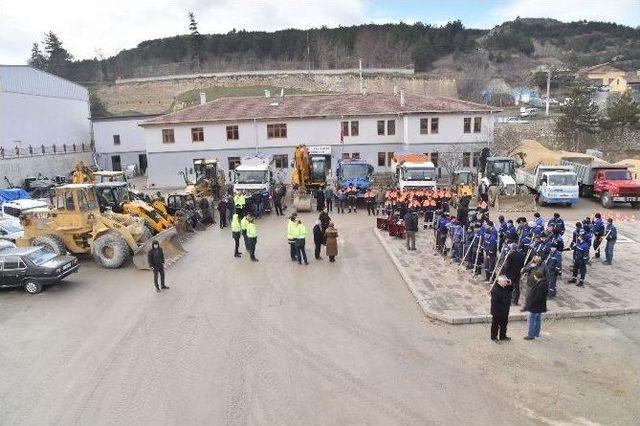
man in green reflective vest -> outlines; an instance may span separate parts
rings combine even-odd
[[[291,215],[287,223],[287,238],[290,248],[290,256],[292,261],[297,261],[297,252],[295,244],[295,231],[297,224],[297,213],[293,212]]]
[[[309,264],[308,263],[305,248],[305,241],[307,234],[307,229],[300,219],[298,219],[295,228],[295,242],[297,253],[297,259],[299,264],[302,264],[303,260],[305,265]]]
[[[241,229],[241,234],[243,237],[244,242],[245,250],[249,251],[249,244],[247,234],[247,228],[249,221],[250,215],[248,215],[243,217],[240,221]]]
[[[238,214],[240,219],[243,219],[245,215],[246,198],[243,192],[237,192],[234,196],[234,203],[235,209]]]
[[[242,229],[238,213],[234,213],[231,220],[231,225],[232,237],[235,243],[234,257],[241,257],[241,253],[239,251],[239,244],[240,238],[242,234]]]
[[[249,216],[246,232],[247,237],[249,244],[249,249],[250,257],[251,261],[257,262],[259,260],[255,257],[255,253],[257,241],[257,227],[252,216]]]

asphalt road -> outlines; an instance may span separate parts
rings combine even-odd
[[[525,323],[512,323],[510,333],[514,341],[499,345],[490,342],[488,325],[452,326],[426,319],[371,231],[372,222],[362,213],[334,217],[341,236],[337,263],[311,261],[311,266],[300,266],[289,261],[284,219],[269,217],[259,221],[258,263],[233,258],[230,233],[213,228],[198,234],[186,245],[190,253],[167,271],[169,290],[156,295],[149,272],[138,271],[132,266],[107,272],[86,259],[79,273],[65,283],[32,297],[20,291],[0,291],[0,424],[381,424],[507,424],[637,424],[640,417],[640,315],[599,320],[544,321],[541,341],[523,342]],[[315,215],[304,215],[310,228]],[[310,241],[306,251],[313,257]]]

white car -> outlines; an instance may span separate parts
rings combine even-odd
[[[538,115],[538,108],[531,108],[521,107],[520,112],[520,117],[534,117]]]
[[[22,200],[17,200],[5,202],[2,206],[2,218],[9,218],[18,219],[21,214],[25,212],[37,209],[48,208],[48,203],[44,201],[40,200],[26,199],[20,199]]]
[[[23,228],[19,220],[10,218],[6,219],[0,220],[0,240],[5,240],[13,242],[22,237],[24,234]]]

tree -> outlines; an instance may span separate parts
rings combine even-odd
[[[581,142],[585,142],[588,135],[593,135],[599,131],[599,126],[598,107],[594,104],[585,88],[581,86],[576,86],[571,91],[570,98],[565,106],[561,108],[562,115],[558,119],[556,123],[556,129],[559,134],[567,139],[571,142],[570,148],[579,152]]]
[[[31,52],[31,56],[28,62],[31,66],[42,70],[46,70],[48,66],[47,59],[44,55],[40,49],[39,45],[37,42],[33,44]]]
[[[190,42],[191,54],[192,62],[196,69],[200,70],[200,65],[203,43],[203,39],[202,35],[198,32],[198,26],[194,13],[190,11],[188,14],[189,20]]]
[[[56,34],[51,31],[45,34],[44,45],[44,50],[47,55],[47,71],[48,71],[59,76],[65,76],[70,62],[73,58],[71,54],[63,47],[62,43]]]
[[[414,47],[413,54],[414,67],[416,71],[427,71],[432,68],[434,60],[437,59],[432,45],[427,37],[423,37],[417,41]]]
[[[633,129],[640,129],[640,106],[627,91],[615,102],[607,107],[605,117],[602,119],[600,124],[602,128],[607,130],[625,127]]]

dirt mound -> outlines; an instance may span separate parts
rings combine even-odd
[[[559,150],[557,151],[549,149],[537,141],[529,139],[524,139],[512,150],[512,154],[516,155],[520,153],[525,154],[525,169],[529,170],[533,170],[537,164],[552,165],[557,165],[562,157],[585,158],[594,158],[591,156],[583,153]]]
[[[623,165],[628,166],[635,180],[640,178],[640,159],[624,159],[614,164],[619,165]]]

